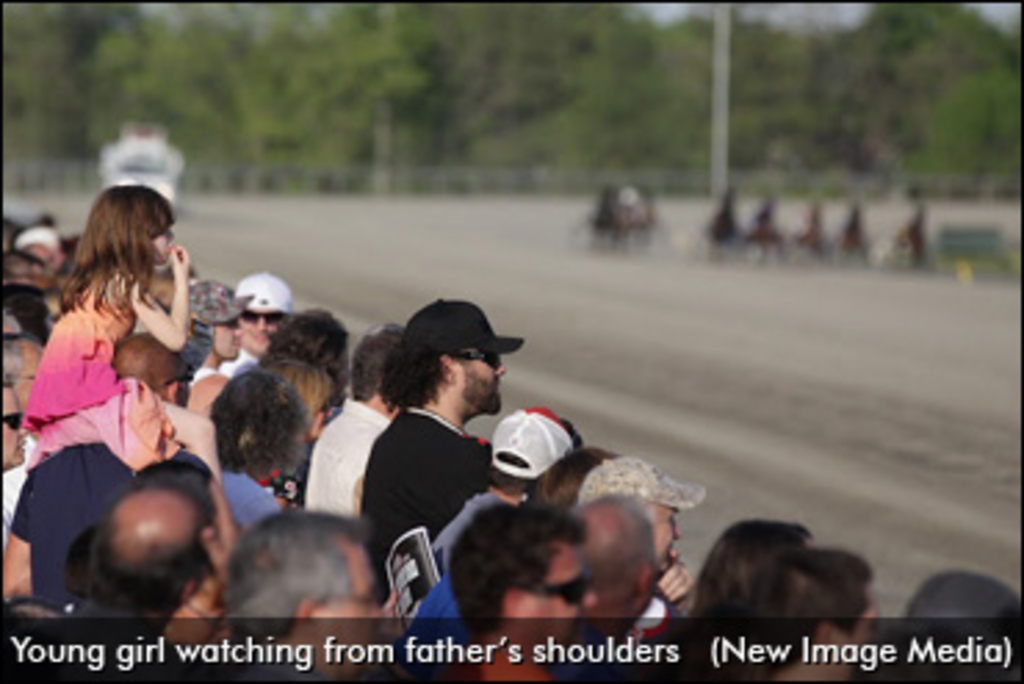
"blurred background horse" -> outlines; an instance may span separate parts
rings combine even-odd
[[[657,214],[652,199],[641,194],[635,187],[629,186],[618,187],[608,186],[602,192],[590,221],[594,246],[606,246],[617,249],[624,249],[633,244],[647,244],[653,231],[657,225]]]

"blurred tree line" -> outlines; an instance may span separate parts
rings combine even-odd
[[[180,4],[4,4],[3,9],[4,159],[93,158],[127,121],[163,124],[188,161],[331,165],[372,165],[381,125],[387,127],[390,162],[396,166],[517,166],[566,168],[703,169],[709,164],[713,26],[709,6],[700,6],[685,19],[659,24],[640,8],[626,4],[348,4],[338,5]],[[806,23],[783,28],[764,19],[752,6],[736,5],[732,25],[730,155],[732,168],[1019,175],[1021,166],[1021,66],[1019,13],[1009,26],[994,26],[968,7],[954,4],[875,4],[859,26]]]

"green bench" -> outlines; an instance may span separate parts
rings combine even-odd
[[[1002,269],[1011,267],[1011,261],[1005,246],[1002,232],[996,228],[963,226],[948,226],[941,229],[934,244],[934,254],[937,266],[953,265],[958,266],[968,265],[974,267]]]

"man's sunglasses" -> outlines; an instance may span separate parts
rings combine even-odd
[[[585,572],[574,579],[564,583],[553,585],[548,584],[532,585],[521,587],[523,589],[530,592],[546,596],[560,596],[566,603],[574,605],[581,603],[590,583],[590,574]]]
[[[250,324],[255,324],[261,317],[267,325],[275,325],[281,322],[287,314],[281,312],[263,313],[259,313],[246,310],[240,314],[240,319]]]
[[[453,357],[468,360],[481,360],[492,368],[496,370],[501,366],[501,359],[500,355],[494,352],[484,352],[477,350],[467,350],[452,354]]]
[[[18,430],[21,426],[23,414],[22,412],[18,412],[14,413],[8,414],[2,416],[3,423],[7,425],[12,430]]]

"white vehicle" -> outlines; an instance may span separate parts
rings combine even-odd
[[[104,146],[101,155],[100,172],[104,189],[109,187],[123,185],[145,185],[159,192],[174,206],[177,202],[179,178],[184,168],[184,162],[181,153],[167,142],[166,131],[160,126],[128,124],[122,127],[120,140]]]

